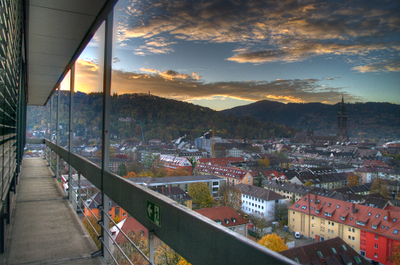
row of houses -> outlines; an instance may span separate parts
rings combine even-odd
[[[400,208],[395,206],[389,205],[382,209],[317,195],[309,193],[303,197],[288,208],[288,226],[291,231],[297,231],[307,237],[312,238],[318,241],[339,237],[365,258],[384,264],[392,264],[391,258],[393,247],[400,243]]]

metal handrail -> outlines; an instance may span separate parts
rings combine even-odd
[[[297,264],[296,262],[285,257],[248,239],[172,200],[158,193],[147,188],[131,182],[113,173],[101,169],[88,160],[68,151],[62,147],[58,146],[51,142],[45,140],[46,145],[50,148],[76,170],[87,178],[96,188],[103,187],[101,191],[126,211],[145,227],[156,235],[160,239],[190,262],[200,264]],[[148,218],[147,207],[149,202],[161,208],[161,219],[158,225]]]
[[[151,264],[150,260],[149,259],[131,239],[127,236],[123,230],[119,228],[112,218],[107,214],[106,213],[107,218],[112,222],[123,236],[127,239],[130,244],[134,246],[137,251]],[[110,235],[110,239],[113,241],[123,254],[125,257],[125,253],[122,250],[118,245],[115,240],[114,241],[108,231],[106,232]],[[104,212],[104,210],[102,209],[100,210]],[[111,253],[110,253],[111,255],[113,254]]]

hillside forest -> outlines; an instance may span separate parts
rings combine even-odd
[[[320,103],[291,103],[285,104],[272,101],[263,100],[247,105],[221,111],[223,113],[227,115],[232,114],[239,117],[246,116],[254,117],[264,123],[275,122],[291,127],[302,129],[304,131],[308,129],[314,130],[315,135],[329,135],[336,134],[337,128],[337,117],[339,109],[341,103],[331,105]],[[345,103],[347,112],[348,133],[350,137],[356,138],[383,139],[396,139],[400,138],[400,105],[389,103],[366,102],[366,103]]]
[[[188,140],[193,140],[215,128],[215,136],[231,139],[267,139],[273,137],[293,137],[299,130],[272,122],[265,123],[249,116],[237,117],[232,114],[226,115],[218,111],[188,103],[159,97],[147,94],[125,94],[121,95],[113,94],[111,98],[111,139],[128,139],[132,141],[138,141],[154,139],[159,139],[163,141],[170,141],[186,135]],[[75,136],[85,139],[96,139],[101,138],[103,93],[87,93],[78,92],[74,94],[73,126]],[[28,106],[27,128],[37,131],[44,131],[50,119],[50,102],[45,106]],[[60,139],[66,141],[69,124],[69,91],[61,91],[60,104]],[[52,112],[54,131],[56,122],[57,101],[54,99]]]

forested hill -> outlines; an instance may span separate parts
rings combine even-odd
[[[306,129],[313,129],[316,135],[323,135],[336,134],[337,124],[337,116],[340,104],[330,105],[319,103],[304,103],[306,104],[292,103],[285,104],[266,100],[247,105],[221,111],[223,113],[227,115],[232,114],[236,116],[251,116],[263,122],[274,122],[297,128]],[[385,103],[369,103],[364,103],[346,104],[348,120],[348,128],[350,137],[359,137],[360,133],[363,138],[400,138],[400,105]]]
[[[251,139],[264,139],[272,137],[290,137],[295,134],[296,130],[277,123],[263,123],[254,118],[248,117],[237,117],[233,115],[224,115],[223,113],[189,103],[159,97],[145,94],[126,94],[122,95],[113,95],[111,99],[111,134],[116,136],[120,139],[134,139],[141,140],[141,130],[140,125],[142,125],[146,140],[152,139],[173,140],[186,134],[193,139],[204,134],[215,126],[215,135],[224,138]],[[100,135],[101,123],[102,95],[98,93],[87,94],[79,92],[75,94],[74,109],[74,128],[77,136],[86,136],[86,138],[95,138]],[[28,129],[36,127],[36,129],[44,128],[48,115],[45,107],[28,106]],[[60,124],[63,129],[68,128],[68,92],[62,91],[61,102],[61,116]]]

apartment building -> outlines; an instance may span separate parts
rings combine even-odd
[[[187,192],[188,190],[188,186],[192,183],[197,183],[202,182],[207,184],[210,190],[211,196],[215,198],[219,196],[220,191],[222,187],[226,185],[226,180],[222,178],[212,175],[202,175],[198,176],[180,176],[170,177],[154,178],[150,177],[138,178],[128,178],[128,180],[151,189],[173,187],[178,187]]]
[[[271,221],[275,220],[275,205],[285,203],[285,197],[273,191],[250,185],[243,184],[239,184],[234,187],[237,188],[241,194],[242,205],[242,209],[245,213],[252,214],[258,214],[263,216],[267,221]]]
[[[364,257],[372,261],[378,262],[382,264],[392,264],[391,260],[392,250],[394,246],[400,243],[400,207],[388,206],[382,209],[367,206],[320,196],[313,194],[308,194],[302,198],[288,208],[288,226],[291,231],[295,232],[299,232],[306,237],[313,238],[318,241],[339,237]]]
[[[234,167],[228,167],[209,165],[202,164],[198,164],[195,168],[195,173],[203,175],[207,175],[212,174],[216,176],[220,177],[226,180],[228,185],[232,185],[232,186],[243,183],[244,184],[253,185],[253,177],[251,173],[251,172]]]

